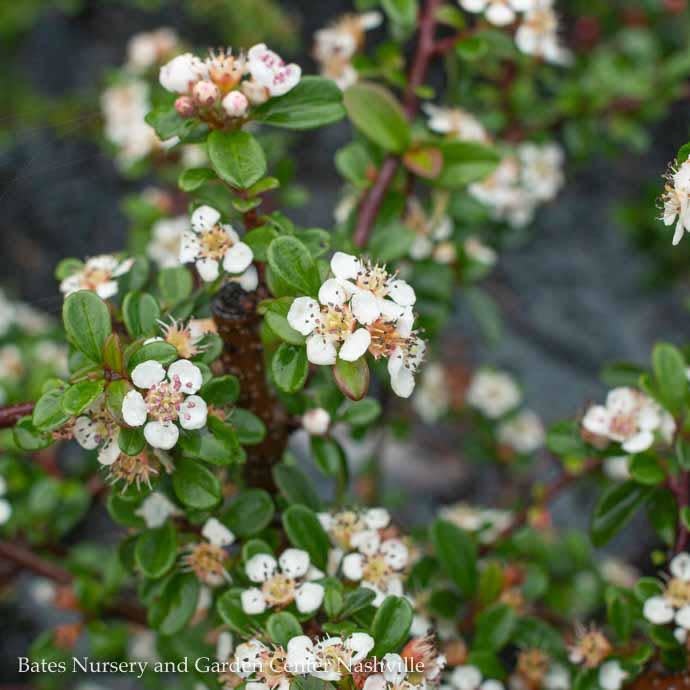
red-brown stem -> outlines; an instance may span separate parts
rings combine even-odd
[[[22,568],[61,585],[70,585],[74,582],[71,573],[54,563],[44,559],[26,547],[9,541],[0,541],[0,558],[8,561]],[[146,625],[147,618],[145,611],[136,605],[124,600],[120,600],[107,609],[106,613],[116,615],[137,624]]]
[[[0,407],[0,429],[13,427],[21,418],[32,413],[35,404],[31,402],[26,402],[4,407]]]
[[[583,477],[591,473],[599,468],[601,464],[601,459],[588,459],[576,474],[564,473],[540,491],[535,505],[545,505],[551,502],[566,489]],[[527,524],[534,504],[531,504],[519,511],[515,516],[511,525],[504,530],[498,537],[496,542],[499,542],[509,537],[519,529]],[[483,556],[493,548],[493,544],[488,544],[481,547],[480,552]]]
[[[419,103],[416,91],[425,81],[430,63],[436,53],[434,37],[436,25],[435,15],[443,0],[427,0],[419,20],[419,29],[417,46],[408,77],[408,81],[403,98],[403,104],[406,116],[411,120],[416,115]],[[361,202],[354,237],[355,246],[364,247],[367,243],[381,205],[400,165],[400,156],[388,155],[384,161],[372,186]]]

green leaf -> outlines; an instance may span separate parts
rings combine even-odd
[[[240,493],[231,503],[221,518],[223,523],[235,534],[242,539],[260,532],[270,524],[275,512],[275,507],[270,496],[266,491],[259,489],[247,489]]]
[[[379,402],[372,398],[367,398],[357,402],[353,403],[347,407],[342,416],[343,421],[347,422],[355,426],[366,426],[374,422],[379,416],[381,412],[381,406]]]
[[[591,520],[591,534],[594,545],[600,547],[607,543],[632,517],[635,513],[648,498],[652,490],[651,487],[641,485],[634,481],[630,481],[620,484],[612,485],[603,492],[598,501]]]
[[[269,99],[266,103],[255,109],[252,114],[253,119],[273,126],[296,130],[302,130],[311,129],[335,122],[345,117],[345,111],[342,104],[342,94],[339,88],[332,80],[313,76],[307,76],[302,78],[295,88],[281,97]]]
[[[216,179],[216,176],[213,170],[201,167],[203,168],[193,168],[184,170],[180,175],[178,179],[178,185],[180,189],[186,192],[190,192],[198,189],[201,185],[210,180]]]
[[[243,610],[239,593],[231,590],[226,592],[218,599],[217,606],[217,610],[222,620],[235,632],[247,638],[253,637],[258,626],[253,617],[246,614]]]
[[[167,105],[158,107],[146,114],[145,121],[152,126],[160,139],[164,141],[172,138],[178,136],[183,140],[193,133],[198,124],[193,118],[182,118],[177,112],[172,105]]]
[[[365,608],[373,604],[376,594],[370,588],[359,587],[347,593],[344,599],[343,605],[338,615],[342,619],[348,619],[356,613]]]
[[[55,278],[60,281],[79,271],[83,270],[84,266],[84,262],[75,258],[65,258],[59,262],[55,270]]]
[[[287,320],[287,315],[293,300],[290,298],[282,298],[272,301],[269,305],[265,314],[265,321],[274,333],[283,340],[292,345],[304,345],[306,338],[301,334],[290,326]]]
[[[51,445],[53,441],[52,437],[48,434],[39,432],[36,428],[33,423],[32,417],[27,416],[20,419],[15,425],[13,429],[13,440],[20,449],[31,452],[45,448]]]
[[[120,429],[118,436],[118,443],[121,451],[127,455],[132,456],[136,456],[143,450],[146,443],[142,427],[132,428],[124,427]]]
[[[48,391],[41,396],[34,407],[32,420],[35,427],[38,431],[48,432],[56,429],[62,426],[70,419],[70,415],[63,410],[63,401],[64,389],[60,388],[55,388]]]
[[[152,335],[157,331],[157,323],[160,318],[160,309],[157,300],[151,295],[147,293],[131,292],[126,295],[123,302],[122,309],[122,316],[128,332],[133,338]]]
[[[659,484],[665,480],[666,474],[658,459],[652,454],[641,453],[633,456],[630,461],[630,473],[633,479],[642,484],[649,485]]]
[[[673,414],[677,415],[682,411],[688,388],[686,373],[686,365],[682,354],[677,348],[669,344],[663,343],[655,346],[652,355],[653,370],[662,404]]]
[[[381,4],[388,17],[394,22],[406,28],[412,28],[417,20],[418,8],[418,4],[417,0],[382,0]]]
[[[169,304],[176,304],[185,299],[191,294],[193,287],[193,277],[189,270],[181,266],[175,267],[164,268],[159,272],[157,282],[159,291],[162,299]]]
[[[475,61],[477,60],[486,54],[489,47],[488,43],[484,38],[477,36],[471,36],[458,42],[455,49],[458,56],[467,61]]]
[[[219,481],[212,472],[197,461],[187,458],[183,458],[176,462],[175,470],[172,476],[173,487],[176,495],[185,506],[202,510],[206,510],[214,507],[221,501],[221,486]]]
[[[443,155],[443,167],[441,172],[434,182],[440,186],[452,189],[463,188],[473,182],[482,180],[489,176],[497,167],[501,159],[499,152],[493,148],[479,143],[458,141],[447,141],[439,144]]]
[[[215,171],[221,179],[238,189],[247,189],[257,182],[265,175],[267,168],[266,160],[262,147],[252,135],[242,130],[230,131],[215,130],[208,136],[208,151],[211,162]]]
[[[308,363],[306,353],[306,348],[303,346],[291,345],[287,343],[282,343],[276,351],[272,359],[272,372],[275,383],[282,390],[287,393],[293,393],[301,389],[304,385],[306,381],[308,373]]]
[[[171,579],[167,581],[163,589],[159,600],[155,601],[149,612],[149,620],[153,627],[157,629],[163,635],[173,635],[181,631],[187,624],[196,610],[200,586],[199,581],[193,573],[176,573]]]
[[[123,355],[121,342],[119,336],[115,333],[111,333],[111,335],[106,339],[103,350],[103,362],[106,368],[110,369],[113,372],[124,373]]]
[[[164,341],[156,341],[143,345],[131,355],[127,364],[131,372],[137,365],[150,360],[154,360],[159,362],[164,365],[168,365],[179,358],[177,350],[174,346]]]
[[[347,460],[344,452],[342,448],[334,439],[316,436],[311,436],[310,441],[311,451],[317,465],[326,476],[347,478]]]
[[[320,276],[315,261],[306,247],[295,237],[287,236],[281,236],[272,241],[267,250],[267,259],[271,269],[276,275],[292,292],[296,296],[307,296],[316,297],[321,283]]]
[[[89,359],[95,362],[101,362],[103,346],[111,331],[111,320],[108,306],[94,293],[86,290],[82,290],[68,296],[63,305],[62,314],[64,326],[68,340]]]
[[[169,521],[160,527],[144,530],[138,537],[134,553],[136,565],[146,577],[158,579],[168,572],[175,562],[177,555],[177,545],[176,534],[173,523]]]
[[[690,443],[679,437],[675,447],[678,464],[681,469],[686,471],[690,469]]]
[[[267,259],[267,253],[268,247],[273,240],[279,236],[279,233],[272,227],[268,225],[264,225],[251,230],[243,237],[244,243],[248,245],[252,250],[255,260],[265,262]]]
[[[469,535],[454,524],[441,520],[436,520],[431,527],[431,538],[438,558],[444,571],[457,586],[466,598],[470,599],[476,590],[478,578],[476,545]]]
[[[347,89],[344,95],[344,102],[347,113],[354,126],[375,143],[386,151],[397,153],[402,153],[408,148],[411,138],[410,126],[401,106],[391,92],[379,85],[365,82],[360,82]]]
[[[289,504],[301,504],[313,510],[317,511],[321,509],[321,502],[311,483],[301,470],[295,467],[281,463],[275,466],[272,471],[274,480],[279,489]]]
[[[380,658],[390,652],[397,652],[405,641],[407,640],[413,617],[413,609],[409,602],[402,597],[392,596],[387,596],[375,614],[371,627],[371,634],[376,642],[370,656]]]
[[[122,380],[118,380],[110,382],[106,389],[106,406],[111,415],[122,424],[125,424],[122,415],[122,404],[125,396],[132,388],[128,381]]]
[[[676,156],[678,164],[681,164],[687,161],[690,156],[690,143],[687,143],[680,148]]]
[[[234,408],[230,421],[237,434],[239,442],[244,445],[254,445],[260,443],[266,437],[266,427],[262,420],[251,412],[242,408]]]
[[[362,400],[367,394],[369,387],[370,378],[369,367],[364,356],[354,362],[348,362],[339,358],[333,368],[334,378],[339,389],[345,396],[351,400],[356,401]]]
[[[104,380],[93,380],[82,381],[68,388],[64,393],[62,400],[63,410],[71,416],[77,416],[91,405],[102,393],[104,389]]]
[[[240,389],[239,379],[232,375],[225,375],[213,378],[200,389],[199,394],[207,403],[217,406],[221,406],[235,403],[239,395]]]
[[[646,505],[647,515],[651,525],[662,540],[669,546],[675,542],[678,516],[678,511],[674,495],[668,489],[662,488],[658,488],[650,498]]]
[[[502,649],[509,641],[513,632],[517,618],[514,609],[505,604],[497,604],[481,612],[476,621],[476,630],[472,646],[477,649],[488,650],[496,652]]]
[[[266,629],[273,643],[279,645],[286,647],[289,640],[302,634],[302,629],[300,623],[294,615],[286,611],[271,614],[266,623]]]
[[[315,513],[304,505],[293,504],[283,514],[283,525],[286,533],[292,545],[308,552],[312,561],[318,568],[323,570],[326,568],[330,544],[329,539]]]

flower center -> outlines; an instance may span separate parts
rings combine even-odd
[[[150,487],[152,477],[158,475],[160,464],[156,457],[146,452],[143,452],[136,456],[130,456],[121,453],[115,462],[109,466],[107,478],[115,485],[118,481],[122,481],[125,489],[134,483],[138,489],[143,483]]]
[[[672,578],[668,583],[665,591],[664,596],[669,603],[675,608],[681,608],[690,603],[690,582],[686,582],[678,578]]]
[[[111,279],[111,272],[102,268],[92,268],[86,267],[83,273],[82,283],[86,289],[95,290],[97,287]]]
[[[382,298],[388,294],[388,286],[389,276],[385,268],[378,266],[374,266],[368,268],[360,273],[356,279],[356,283],[359,288],[372,292],[376,296]]]
[[[278,686],[286,677],[287,653],[280,647],[270,651],[262,652],[261,657],[261,663],[258,670],[257,677],[264,682],[271,688]]]
[[[627,415],[616,415],[612,418],[610,428],[610,435],[625,439],[633,435],[637,429],[636,415],[625,414]]]
[[[186,564],[195,574],[200,581],[213,585],[222,581],[225,571],[223,564],[226,557],[225,551],[219,546],[206,542],[202,542],[193,546],[186,558]]]
[[[392,575],[392,570],[381,555],[377,555],[368,559],[363,569],[363,580],[371,583],[380,588],[385,588],[389,579]]]
[[[203,258],[218,260],[222,259],[226,252],[232,245],[230,238],[225,230],[217,224],[212,228],[201,233],[199,238],[200,246],[200,253]]]
[[[214,56],[209,69],[209,74],[210,78],[223,93],[227,93],[233,89],[238,85],[242,78],[244,70],[244,59],[241,57],[234,57],[220,53]]]
[[[355,324],[355,320],[349,308],[345,306],[336,306],[334,307],[326,307],[322,312],[320,318],[320,322],[316,329],[319,334],[336,338],[338,340],[343,340],[354,330]]]
[[[145,398],[147,407],[148,415],[155,420],[162,422],[174,421],[178,418],[179,408],[184,399],[184,395],[180,391],[180,387],[179,378],[174,383],[162,382],[151,387],[147,393]]]
[[[262,585],[262,592],[268,603],[272,606],[284,606],[290,603],[294,599],[295,589],[294,581],[286,576],[281,574],[277,574],[272,577]]]
[[[542,651],[538,649],[531,649],[523,652],[519,655],[518,666],[518,670],[523,677],[531,684],[539,687],[548,669],[549,661],[547,655]]]
[[[338,545],[344,548],[349,549],[351,545],[350,541],[353,534],[362,531],[365,527],[358,514],[352,511],[346,511],[335,516],[334,524],[332,528],[332,536]]]
[[[189,359],[198,353],[199,349],[196,346],[196,339],[192,335],[189,327],[185,327],[175,324],[166,327],[164,340],[175,347],[180,357],[185,359]]]
[[[389,357],[395,349],[406,344],[406,339],[400,336],[395,327],[395,323],[380,319],[367,327],[371,337],[371,341],[369,351],[376,359],[383,357]]]

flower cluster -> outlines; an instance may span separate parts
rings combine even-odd
[[[307,552],[296,548],[287,548],[276,560],[272,555],[264,553],[255,554],[245,563],[245,573],[251,582],[261,586],[245,589],[241,595],[241,601],[244,612],[251,615],[264,613],[268,607],[281,609],[294,603],[299,613],[312,613],[318,610],[323,601],[325,591],[322,585],[313,581],[323,578],[324,574],[312,565]]]
[[[203,540],[186,545],[183,560],[183,569],[194,573],[200,582],[210,587],[217,587],[231,579],[225,567],[227,556],[225,548],[234,543],[236,537],[228,528],[215,518],[209,518],[202,527],[201,534]]]
[[[532,410],[524,409],[511,416],[499,424],[497,431],[498,442],[511,448],[519,453],[528,454],[534,452],[544,445],[545,437],[545,430],[540,417]]]
[[[340,568],[345,578],[375,592],[374,606],[380,606],[388,594],[399,596],[404,594],[403,580],[406,572],[412,561],[408,545],[401,539],[390,525],[390,515],[382,508],[373,508],[362,513],[357,511],[343,511],[332,515],[328,513],[319,514],[320,523],[328,533],[335,548],[330,555],[331,566]]]
[[[252,47],[246,55],[240,54],[233,56],[230,50],[217,52],[202,60],[190,53],[180,54],[160,69],[160,84],[168,91],[180,94],[175,103],[176,110],[183,117],[197,117],[212,127],[223,127],[230,120],[242,120],[248,116],[251,106],[257,106],[271,98],[286,94],[298,84],[301,76],[301,68],[295,64],[286,64],[279,55],[267,48],[265,44],[259,44]]]
[[[151,238],[147,247],[147,254],[161,269],[174,267],[179,265],[182,240],[184,233],[190,231],[190,222],[188,216],[178,216],[171,218],[161,218],[154,223],[151,229]]]
[[[132,427],[144,427],[144,437],[153,448],[168,450],[175,446],[179,437],[179,426],[189,431],[205,427],[207,416],[207,406],[205,400],[196,394],[202,386],[202,374],[199,368],[188,360],[180,359],[169,366],[167,370],[158,361],[150,360],[137,365],[132,372],[131,379],[137,389],[129,391],[124,398],[122,406],[122,414],[125,422]]]
[[[428,215],[418,198],[413,198],[409,201],[404,221],[405,225],[415,232],[415,237],[409,251],[410,257],[415,260],[423,260],[431,257],[436,262],[444,264],[453,263],[456,259],[456,250],[452,241],[453,225],[451,218],[444,212],[443,205],[437,205],[432,214]]]
[[[667,227],[677,223],[672,241],[674,246],[680,242],[685,232],[690,232],[690,160],[686,160],[677,169],[673,169],[668,175],[663,196],[663,221]]]
[[[465,400],[469,406],[476,409],[489,419],[499,419],[517,407],[522,398],[521,391],[512,377],[506,373],[486,368],[480,368],[474,375],[470,383]]]
[[[74,437],[81,447],[88,450],[98,449],[98,461],[103,465],[111,465],[119,458],[120,450],[118,441],[120,428],[107,409],[104,397],[101,397],[86,410],[83,414],[76,418],[73,430]]]
[[[587,411],[582,421],[584,432],[594,436],[593,441],[612,441],[621,444],[623,450],[629,453],[638,453],[650,448],[657,438],[670,443],[675,430],[675,423],[671,415],[660,407],[656,402],[640,391],[626,387],[612,389],[607,396],[606,405],[593,405]]]
[[[409,397],[414,389],[414,375],[422,360],[426,345],[413,329],[414,321],[413,306],[417,300],[412,286],[387,271],[384,266],[374,265],[342,252],[336,252],[331,261],[332,276],[323,283],[318,294],[318,301],[310,297],[298,297],[292,304],[287,316],[289,325],[306,337],[307,356],[310,362],[320,365],[334,365],[338,358],[353,362],[369,352],[375,359],[387,358],[392,389],[401,397]]]
[[[505,221],[515,227],[521,227],[531,222],[537,207],[553,199],[564,183],[563,166],[564,158],[562,150],[555,142],[542,145],[526,143],[519,146],[516,154],[505,157],[494,172],[483,181],[470,185],[469,190],[470,194],[483,204],[489,207],[495,220]]]
[[[674,635],[681,644],[685,643],[690,629],[690,553],[680,553],[671,560],[669,565],[670,577],[665,583],[662,592],[646,599],[643,608],[643,615],[647,620],[656,625],[675,624]]]
[[[219,278],[221,266],[228,273],[236,275],[250,273],[249,278],[255,275],[255,271],[249,271],[253,258],[253,253],[250,247],[240,240],[239,236],[231,225],[220,223],[221,214],[215,209],[206,205],[196,208],[191,217],[191,229],[183,232],[179,256],[180,263],[193,263],[203,281],[211,282]]]
[[[423,106],[424,111],[428,117],[427,126],[431,131],[448,136],[448,138],[470,142],[489,143],[491,138],[481,122],[471,113],[461,108],[441,107],[428,103]]]
[[[382,23],[382,15],[378,12],[369,12],[361,14],[348,14],[341,17],[331,25],[316,32],[314,38],[313,57],[319,66],[321,75],[334,81],[343,91],[356,82],[358,78],[357,72],[352,63],[352,58],[363,48],[365,37],[365,32],[376,28]]]
[[[134,263],[132,259],[121,260],[113,255],[104,254],[89,258],[73,272],[62,280],[60,284],[60,291],[66,296],[81,290],[87,290],[95,292],[101,299],[106,300],[118,294],[118,283],[116,279],[128,273]]]

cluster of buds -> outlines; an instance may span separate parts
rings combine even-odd
[[[190,53],[180,54],[160,69],[160,83],[168,91],[179,94],[175,104],[176,111],[184,118],[197,117],[213,128],[222,128],[231,120],[242,120],[247,117],[251,106],[258,106],[273,97],[284,95],[297,85],[301,76],[301,68],[295,64],[286,64],[279,55],[267,48],[265,44],[257,44],[245,54],[232,55],[230,50],[211,53],[205,61]]]
[[[414,389],[414,375],[422,361],[426,345],[413,329],[415,316],[413,312],[416,296],[412,287],[382,266],[372,264],[342,252],[336,252],[331,261],[332,277],[326,280],[319,289],[318,300],[308,297],[298,297],[292,304],[287,317],[290,326],[306,337],[307,355],[310,362],[319,365],[334,365],[338,358],[352,362],[369,353],[376,359],[387,358],[392,388],[399,397],[409,397]]]

